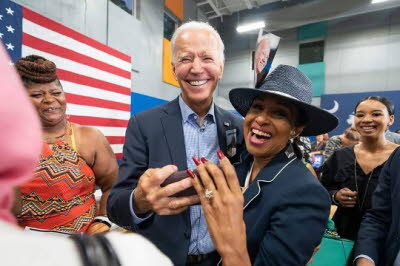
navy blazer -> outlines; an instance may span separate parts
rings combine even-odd
[[[260,172],[244,193],[244,220],[246,225],[247,241],[247,246],[252,265],[283,265],[287,266],[294,265],[305,265],[312,255],[314,249],[321,241],[328,220],[330,209],[330,197],[326,190],[305,166],[303,162],[297,159],[290,147],[276,155]],[[246,176],[251,166],[253,158],[248,153],[243,158],[243,163],[235,168],[242,186],[244,184]]]
[[[378,185],[372,197],[372,207],[365,215],[359,231],[355,247],[355,257],[363,254],[368,256],[373,259],[376,265],[393,265],[400,248],[400,209],[399,205],[400,201],[400,169],[399,165],[400,159],[400,148],[397,148],[389,158],[381,172]]]
[[[137,184],[139,177],[149,168],[157,168],[173,163],[180,170],[187,170],[187,162],[181,113],[178,98],[166,104],[150,109],[132,116],[127,129],[125,142],[123,150],[123,157],[119,169],[119,180],[113,187],[108,199],[107,210],[110,220],[122,227],[140,233],[149,239],[173,261],[174,265],[185,265],[188,252],[191,232],[190,214],[189,209],[177,215],[162,216],[155,215],[138,225],[134,224],[129,208],[130,195]],[[243,119],[215,106],[215,115],[220,149],[226,154],[227,149],[226,136],[227,131],[236,129],[237,135],[237,152],[235,156],[229,159],[234,163],[240,160],[240,153],[244,148],[242,128],[243,124]]]

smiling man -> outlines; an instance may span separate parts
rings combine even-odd
[[[215,265],[218,257],[209,234],[197,195],[178,197],[172,197],[176,193],[193,186],[190,177],[166,186],[160,186],[175,171],[195,168],[192,158],[196,161],[203,157],[215,163],[219,162],[217,153],[220,149],[229,157],[232,163],[239,162],[239,153],[243,148],[242,119],[216,106],[213,101],[213,94],[222,75],[224,66],[224,46],[218,33],[210,25],[200,22],[188,22],[179,27],[174,34],[171,41],[173,73],[181,88],[181,94],[174,100],[164,105],[134,115],[131,119],[127,130],[119,176],[119,181],[112,190],[108,204],[108,214],[111,220],[126,229],[140,233],[148,238],[170,257],[175,265]]]

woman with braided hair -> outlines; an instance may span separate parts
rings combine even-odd
[[[42,151],[32,179],[21,186],[22,211],[18,216],[18,221],[21,226],[26,226],[72,233],[81,232],[94,233],[108,231],[110,226],[106,216],[106,204],[108,195],[112,185],[117,178],[118,170],[117,162],[109,144],[103,134],[95,128],[83,126],[68,121],[66,114],[66,100],[64,91],[56,73],[56,65],[51,61],[37,55],[30,55],[17,61],[15,65],[20,76],[41,121],[43,137]],[[99,208],[97,208],[94,193],[96,185],[100,187],[103,193],[100,202]]]

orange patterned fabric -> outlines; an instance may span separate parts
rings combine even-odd
[[[19,225],[24,226],[61,231],[70,233],[85,232],[96,215],[96,204],[94,196],[95,184],[95,177],[93,171],[81,156],[67,143],[58,138],[51,146],[48,143],[44,142],[41,156],[32,179],[21,186],[22,207],[22,211],[18,218]]]

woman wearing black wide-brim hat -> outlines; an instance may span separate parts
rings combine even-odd
[[[244,134],[247,151],[242,157],[242,163],[234,168],[225,157],[223,153],[219,152],[220,163],[219,167],[203,158],[202,162],[197,168],[198,173],[193,182],[200,197],[209,230],[216,248],[221,256],[223,265],[305,265],[311,257],[314,249],[321,241],[330,211],[330,198],[327,192],[301,161],[302,154],[292,140],[300,136],[316,135],[328,132],[337,127],[338,121],[335,116],[317,107],[311,105],[312,93],[312,82],[297,68],[281,64],[267,77],[264,83],[259,89],[245,88],[232,89],[229,96],[232,104],[239,113],[244,116]]]

